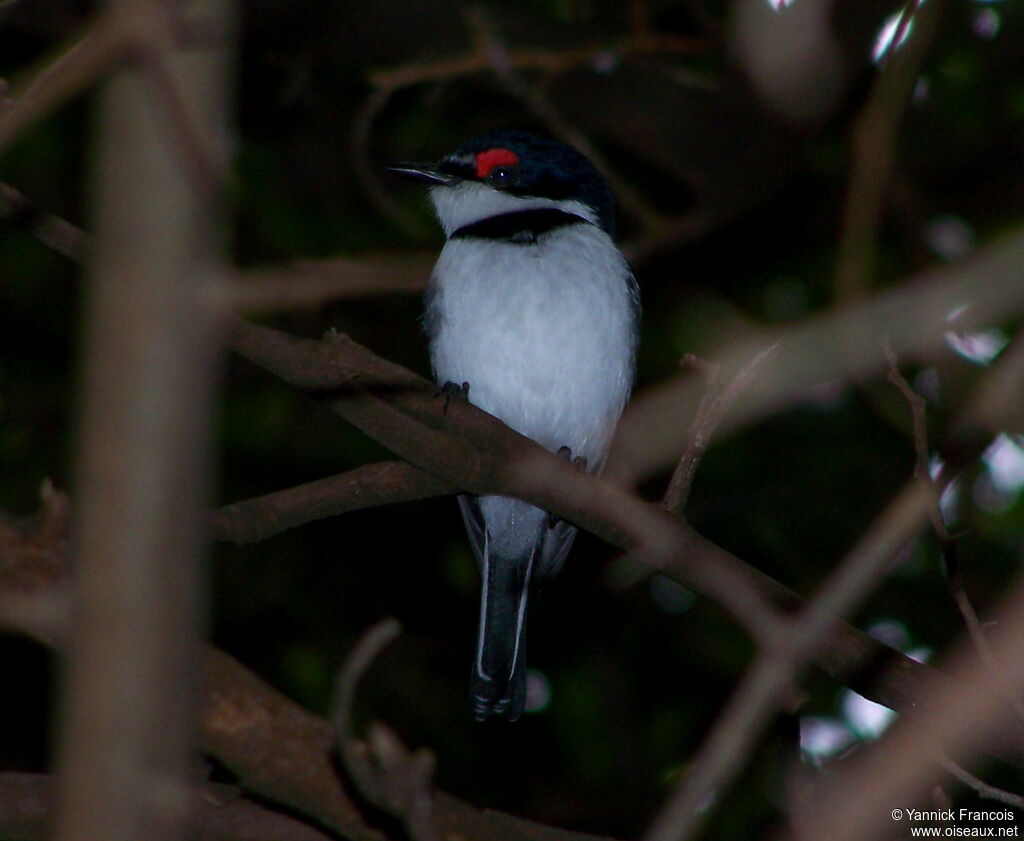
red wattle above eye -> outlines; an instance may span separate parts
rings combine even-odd
[[[477,154],[476,159],[476,174],[478,178],[486,178],[495,167],[500,166],[508,166],[518,164],[519,160],[518,156],[513,152],[504,148],[494,148]]]

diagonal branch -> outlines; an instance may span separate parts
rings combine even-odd
[[[447,415],[441,412],[432,385],[342,336],[324,343],[298,339],[234,319],[233,349],[290,383],[318,394],[329,407],[426,471],[473,493],[505,493],[524,498],[576,523],[617,546],[640,553],[678,581],[742,615],[740,621],[758,637],[770,634],[777,621],[774,613],[750,614],[742,598],[752,590],[781,610],[795,613],[803,603],[792,591],[708,541],[667,514],[600,479],[578,471],[466,402],[453,402]],[[811,663],[870,699],[904,712],[912,709],[927,686],[945,685],[948,679],[844,623],[834,623],[811,654]],[[1024,734],[1012,730],[987,748],[994,754],[1024,768]],[[376,384],[377,394],[354,386]],[[742,594],[729,589],[741,581]]]
[[[858,376],[880,364],[868,350],[859,358],[832,353],[830,338],[862,322],[875,324],[880,332],[893,334],[895,350],[917,358],[941,345],[945,314],[969,301],[973,305],[959,316],[971,326],[1008,316],[1024,306],[1024,232],[1017,232],[968,263],[913,279],[856,308],[826,314],[767,338],[781,340],[780,348],[741,398],[744,410],[731,427],[792,403],[811,384],[850,372]],[[379,358],[347,339],[334,343],[334,354],[350,351],[348,361],[339,365],[321,343],[297,339],[236,320],[235,350],[298,387],[325,394],[342,383],[344,370],[351,385],[361,377],[387,382],[387,375],[404,375],[430,395],[433,388],[423,380]],[[947,685],[949,679],[843,622],[833,627],[810,662],[870,700],[900,711],[913,709],[922,685]],[[686,386],[670,383],[639,398],[640,408],[627,415],[629,430],[618,453],[640,463],[637,475],[646,474],[679,451],[674,442],[678,424],[662,425],[657,416],[679,417],[689,392]],[[730,569],[778,608],[790,612],[800,609],[801,599],[785,586],[704,539],[684,525],[676,524],[688,563],[664,571],[682,583],[715,600],[718,590],[696,571]],[[481,456],[472,446],[458,450],[465,461],[447,468],[468,472],[485,486],[492,478],[481,465],[493,460],[501,442],[518,455],[517,443],[539,448],[467,404],[454,404],[450,418],[439,418],[434,405],[431,423],[456,423],[444,444],[455,444],[470,431],[469,419],[489,419],[476,434],[485,451]],[[984,382],[975,411],[976,427],[954,429],[946,448],[956,450],[969,444],[978,427],[988,427],[1013,381],[994,372]],[[719,357],[723,371],[738,371],[767,341],[763,334]],[[1001,742],[987,747],[991,754],[1024,768],[1024,738],[1010,732]],[[574,491],[597,480],[574,471],[562,477]],[[569,511],[572,500],[534,495],[553,511]],[[593,526],[592,530],[616,544],[614,528]],[[522,496],[537,494],[542,475],[536,485],[527,487]],[[544,467],[556,471],[563,463],[557,459]],[[469,489],[470,482],[455,481],[452,486]],[[436,466],[426,472],[445,480]],[[642,426],[644,446],[636,444]],[[986,295],[976,294],[983,284]]]
[[[496,493],[522,498],[580,526],[659,569],[685,578],[696,588],[714,595],[755,638],[774,624],[776,610],[768,606],[734,558],[678,524],[668,514],[590,474],[586,474],[462,400],[453,403],[445,413],[432,384],[405,369],[376,356],[344,335],[337,335],[324,342],[305,341],[231,317],[231,348],[293,385],[318,396],[325,406],[415,465],[462,490],[477,494]],[[696,555],[706,555],[706,562],[693,563]]]

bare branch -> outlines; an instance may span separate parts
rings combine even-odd
[[[903,11],[896,34],[881,70],[877,75],[870,95],[853,128],[853,158],[844,211],[845,218],[838,249],[835,282],[836,296],[843,300],[862,293],[869,287],[874,269],[878,232],[885,195],[896,159],[899,127],[937,27],[937,4],[919,8],[919,0],[910,0]],[[913,36],[901,45],[913,17],[916,23]]]
[[[886,341],[882,346],[889,364],[888,379],[898,388],[910,405],[913,423],[913,436],[916,456],[915,474],[920,481],[933,487],[933,498],[929,510],[929,518],[944,558],[950,594],[980,655],[989,668],[996,668],[995,659],[981,623],[964,586],[963,579],[956,553],[956,541],[948,531],[940,505],[940,491],[929,473],[929,451],[925,399],[914,390],[898,370],[896,357]],[[1002,357],[996,367],[997,373],[991,374],[992,378],[1002,380],[1000,371],[1007,366],[1007,358],[1012,360],[1013,348],[1019,349],[1024,343],[1024,329],[1011,345],[1007,356]],[[1006,702],[1024,724],[1024,705],[1015,697],[1007,697]],[[987,396],[992,394],[990,385],[981,392]]]
[[[831,626],[857,606],[879,580],[894,556],[917,534],[927,514],[931,491],[915,479],[906,485],[803,610],[792,621],[788,629],[781,630],[775,639],[764,641],[756,661],[744,677],[686,775],[646,835],[646,841],[685,841],[693,836],[707,816],[708,800],[719,797],[732,781],[767,726],[790,695],[797,671],[818,645]]]
[[[719,427],[722,434],[804,401],[810,388],[823,382],[858,380],[887,368],[877,341],[887,336],[900,360],[917,361],[937,355],[946,348],[947,317],[958,310],[965,330],[1009,320],[1024,311],[1024,231],[1018,229],[1014,234],[979,252],[969,261],[922,274],[857,304],[837,307],[795,325],[759,332],[745,340],[732,340],[728,348],[710,358],[720,365],[724,376],[741,369],[766,343],[779,342],[778,350],[739,397],[732,411]],[[623,417],[605,474],[622,484],[632,485],[673,467],[685,444],[686,431],[677,422],[678,417],[692,417],[702,389],[681,378],[661,384],[635,396]],[[855,343],[838,337],[862,337]]]
[[[232,318],[231,348],[288,382],[319,396],[327,407],[420,468],[469,493],[498,493],[528,500],[632,553],[658,569],[687,579],[696,588],[713,594],[755,637],[775,622],[775,610],[766,604],[733,557],[676,524],[671,517],[592,474],[582,472],[530,440],[508,429],[497,419],[464,402],[453,403],[445,413],[432,384],[405,369],[377,357],[347,337],[339,335],[323,343],[298,339]],[[716,558],[712,563],[693,562],[700,554]]]
[[[331,841],[337,837],[322,831],[296,818],[245,798],[237,787],[217,784],[205,784],[193,793],[192,838],[222,841]],[[22,773],[0,772],[0,837],[22,841],[46,841],[51,835],[54,781],[47,775]]]
[[[213,532],[216,539],[241,544],[257,542],[289,529],[320,519],[371,507],[456,493],[457,488],[405,462],[390,461],[367,465],[342,474],[222,507],[213,516]]]
[[[212,404],[221,353],[216,320],[205,304],[205,284],[221,270],[221,209],[196,191],[168,150],[169,128],[138,69],[127,65],[107,81],[99,100],[97,231],[92,269],[77,469],[74,540],[76,547],[73,623],[67,650],[69,660],[58,754],[60,804],[53,837],[67,841],[104,841],[182,838],[188,816],[200,617],[203,603],[201,570],[206,541],[204,524],[211,441]],[[227,118],[229,39],[194,50],[176,52],[167,59],[198,115],[212,126]],[[118,0],[105,19],[144,25],[164,12],[158,1]],[[230,0],[204,0],[204,9],[227,24],[233,17]]]
[[[1024,301],[1024,235],[1018,234],[966,265],[910,281],[860,309],[829,314],[775,336],[781,341],[774,365],[766,367],[748,389],[758,393],[746,406],[746,420],[794,400],[809,384],[843,373],[845,365],[855,362],[854,375],[871,369],[876,359],[866,353],[856,361],[846,353],[840,359],[829,354],[830,337],[862,319],[877,324],[900,337],[899,346],[919,355],[940,344],[945,314],[968,299],[974,305],[959,316],[971,326],[1014,312]],[[900,711],[913,709],[923,685],[943,682],[943,676],[842,622],[834,627],[812,659],[813,664],[869,699]],[[397,369],[362,348],[346,366],[336,366],[315,343],[291,339],[247,324],[248,337],[236,340],[237,349],[293,384],[320,392],[340,386],[344,367],[348,378],[386,381]],[[685,528],[689,546],[686,551],[692,565],[733,569],[780,609],[796,612],[801,606],[800,598],[789,589]],[[630,455],[647,471],[660,459],[661,448],[672,445],[668,437],[657,438],[659,411],[683,412],[689,391],[672,383],[638,401],[645,406],[629,415],[633,428],[645,423],[647,449],[635,448]],[[968,425],[954,430],[946,449],[959,450],[992,425],[1017,377],[1012,366],[1002,366],[985,377]],[[1024,768],[1024,741],[1011,738],[988,746],[989,752]],[[765,345],[763,336],[720,358],[724,369],[737,370]],[[714,588],[707,589],[683,567],[665,570],[683,584],[714,598]],[[462,469],[479,470],[474,448],[459,449]],[[506,439],[500,425],[488,427],[497,441],[513,447],[516,437]],[[485,469],[475,480],[486,488],[488,477]],[[432,393],[432,386],[414,377],[423,389]],[[466,405],[463,410],[471,418],[477,410]],[[973,294],[984,283],[986,295]],[[678,423],[669,431],[678,433]],[[489,433],[481,432],[482,443]]]
[[[602,54],[667,54],[696,55],[707,51],[707,44],[704,40],[646,32],[632,34],[617,44],[598,46],[586,46],[559,51],[530,49],[508,50],[506,60],[510,68],[519,71],[533,70],[555,74],[589,63]],[[477,42],[475,49],[462,56],[416,63],[407,63],[394,68],[375,71],[369,75],[369,81],[375,88],[393,91],[421,84],[446,81],[463,76],[493,71],[492,57],[481,51]]]
[[[357,687],[363,675],[384,648],[400,634],[401,628],[397,620],[389,619],[377,624],[366,632],[349,657],[339,676],[337,710],[334,717],[339,752],[344,770],[354,783],[359,794],[375,807],[400,820],[411,841],[438,841],[431,780],[436,762],[434,756],[425,748],[410,753],[395,732],[378,722],[370,724],[368,740],[362,742],[354,735],[352,717]]]
[[[914,475],[810,601],[774,639],[762,638],[757,660],[745,675],[687,773],[649,830],[646,841],[686,841],[695,834],[706,817],[711,799],[719,797],[735,777],[763,731],[790,694],[798,671],[834,623],[850,613],[880,581],[893,558],[910,543],[937,510],[938,490],[927,474],[923,416],[918,422],[919,451],[924,454],[925,476],[920,476],[920,464],[915,466]],[[1017,387],[1003,398],[1002,415],[1017,412],[1016,400],[1012,397],[1024,384],[1024,368],[1010,355],[998,367],[1008,366],[1017,373]],[[963,463],[976,459],[984,449],[984,438],[979,438],[974,452],[962,451],[959,456]],[[970,419],[976,411],[977,398],[966,408],[965,417]],[[946,479],[947,483],[961,465],[951,465]],[[887,347],[893,371],[896,362]]]
[[[401,254],[383,253],[316,261],[301,261],[285,267],[256,269],[235,274],[234,278],[225,282],[220,292],[220,305],[228,309],[250,313],[317,307],[336,300],[364,295],[421,292],[426,286],[436,254]]]
[[[88,237],[83,231],[60,217],[47,213],[39,208],[16,189],[7,184],[0,183],[0,221],[13,227],[34,238],[47,247],[76,262],[84,262],[88,255]]]
[[[621,548],[657,544],[672,559],[661,569],[684,584],[742,613],[747,607],[729,588],[741,579],[784,611],[796,612],[802,602],[793,592],[666,516],[595,477],[583,474],[467,403],[453,403],[448,414],[442,412],[433,397],[434,387],[398,366],[380,359],[345,337],[337,337],[331,345],[295,339],[251,324],[237,323],[232,346],[243,355],[291,383],[321,394],[328,406],[422,468],[475,493],[504,493],[524,498],[577,523]],[[924,690],[944,677],[849,626],[838,622],[823,636],[810,661],[866,697],[896,709],[911,710]],[[988,746],[990,751],[1024,768],[1024,736],[1013,734]],[[776,620],[756,616],[757,607],[740,620],[758,636],[770,634]],[[376,396],[354,387],[355,382],[384,390]],[[514,465],[511,477],[503,471]]]
[[[387,841],[387,834],[369,825],[340,778],[334,760],[336,733],[331,723],[304,710],[225,653],[207,645],[202,661],[201,725],[200,748],[237,776],[243,790],[306,816],[349,841]],[[36,517],[17,521],[0,511],[0,595],[14,592],[43,597],[66,586],[70,571],[65,519],[51,517],[52,508],[46,505]],[[435,792],[435,811],[443,838],[461,837],[467,841],[609,841],[592,835],[561,830],[492,810],[480,810],[443,792]],[[0,838],[20,837],[6,830],[4,821],[10,818],[17,827],[24,813],[4,811],[13,804],[3,798],[0,776]],[[48,646],[55,641],[39,637],[34,626],[18,628]],[[267,829],[282,825],[268,817]],[[204,820],[201,803],[198,817]]]
[[[977,658],[971,641],[962,640],[948,666],[957,679],[921,695],[916,708],[896,722],[883,739],[861,750],[826,777],[808,800],[808,812],[799,816],[786,839],[809,841],[826,837],[834,841],[867,841],[882,837],[893,829],[892,810],[923,801],[934,779],[943,772],[935,760],[946,755],[962,763],[1000,732],[1011,732],[1020,726],[1001,701],[1007,695],[1019,694],[1024,686],[1024,658],[1019,657],[1024,635],[1024,587],[1018,584],[995,613],[1000,631],[992,643],[999,669],[991,670]]]
[[[0,109],[0,153],[12,144],[25,130],[91,85],[117,62],[127,55],[131,44],[130,31],[125,16],[116,10],[100,15],[87,31],[77,42],[42,69],[26,86],[12,90],[9,98]]]
[[[719,386],[718,377],[720,370],[716,363],[702,363],[707,376],[707,390],[699,405],[690,427],[687,444],[672,476],[662,504],[667,511],[679,516],[685,507],[697,468],[720,422],[761,365],[777,348],[777,343],[762,350],[727,383]],[[687,356],[688,364],[693,365]]]
[[[1024,811],[1024,798],[1020,795],[992,786],[972,774],[955,762],[943,756],[939,761],[943,768],[953,776],[973,790],[979,797],[996,801],[1012,807],[1019,810]]]

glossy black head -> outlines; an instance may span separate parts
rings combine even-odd
[[[473,137],[435,165],[399,164],[390,168],[396,173],[436,185],[453,185],[469,180],[480,182],[500,191],[522,197],[536,197],[562,201],[578,201],[594,211],[603,229],[610,235],[614,233],[614,200],[606,181],[587,158],[571,146],[526,132],[499,131]]]

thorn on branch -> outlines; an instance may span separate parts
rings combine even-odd
[[[387,619],[369,629],[352,652],[339,674],[337,708],[334,719],[338,751],[344,772],[354,784],[358,792],[370,805],[399,820],[412,841],[438,841],[433,808],[432,779],[435,763],[434,755],[424,748],[410,752],[392,729],[378,722],[371,723],[365,741],[358,739],[352,730],[352,713],[357,687],[364,674],[383,649],[401,633],[401,626],[395,619]]]

